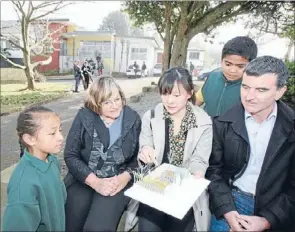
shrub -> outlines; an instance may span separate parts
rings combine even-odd
[[[282,100],[295,110],[295,62],[293,61],[286,61],[286,64],[288,68],[290,73],[290,77],[288,80],[287,87],[287,91],[283,97]]]

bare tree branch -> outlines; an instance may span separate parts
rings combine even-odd
[[[164,41],[164,38],[161,31],[160,30],[159,26],[155,23],[154,22],[155,26],[155,27],[162,40]]]
[[[57,0],[55,1],[43,1],[43,2],[39,4],[34,6],[35,9],[38,10],[42,8],[42,9],[53,5],[58,5],[62,4],[63,0]]]
[[[26,1],[24,0],[23,0],[21,6],[24,7]]]
[[[15,63],[9,59],[2,53],[0,51],[0,56],[6,61],[8,62],[15,67],[16,67],[20,68],[24,70],[25,68],[26,67]]]
[[[52,61],[52,56],[47,56],[49,57],[45,60],[36,62],[31,66],[33,66],[33,70],[34,69],[39,66],[46,65],[50,64]]]
[[[45,34],[44,34],[42,39],[41,40],[37,40],[37,42],[29,48],[31,49],[35,49],[33,48],[36,47],[42,44],[44,44],[44,42],[50,38],[51,38],[51,36],[60,31],[64,29],[65,27],[64,25],[60,27],[53,31],[50,31],[49,26],[49,22],[46,26],[46,29]]]
[[[0,31],[0,36],[3,37],[5,37],[5,39],[9,38],[10,39],[13,41],[14,39],[14,43],[16,41],[18,41],[20,42],[20,38],[16,36],[16,35],[9,32],[6,32],[7,35],[1,34],[1,33]]]
[[[49,15],[49,14],[53,14],[52,13],[57,11],[67,6],[74,4],[74,2],[68,2],[63,4],[63,1],[58,1],[60,2],[53,2],[43,3],[39,5],[35,6],[34,7],[35,10],[42,9],[42,8],[46,8],[46,7],[55,5],[55,7],[51,10],[50,10],[45,13],[38,16],[34,17],[30,19],[30,22],[34,21]]]
[[[19,12],[16,7],[15,5],[13,6],[15,13],[16,11],[17,17],[18,15],[18,20],[21,21],[21,16],[20,18]]]
[[[24,12],[22,4],[21,5],[20,1],[11,1],[18,11],[22,13],[22,15],[25,15],[25,12]]]
[[[33,14],[35,9],[34,8],[32,1],[29,2],[29,7],[28,11],[27,18],[30,20]]]
[[[23,52],[24,50],[24,48],[18,44],[16,43],[7,36],[4,35],[0,33],[0,37],[4,38],[5,39],[10,43],[16,47],[22,50]]]

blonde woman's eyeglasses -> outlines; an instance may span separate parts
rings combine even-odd
[[[119,97],[113,100],[110,99],[103,102],[102,105],[108,107],[109,107],[113,105],[120,105],[122,103],[122,99],[123,98]]]

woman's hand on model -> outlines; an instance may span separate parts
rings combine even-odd
[[[158,162],[157,162],[155,153],[154,149],[149,146],[143,146],[138,156],[138,159],[144,163],[146,164],[150,163],[154,163],[157,167],[158,166]]]

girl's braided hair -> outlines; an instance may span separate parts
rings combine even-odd
[[[17,121],[17,126],[16,128],[19,139],[20,151],[20,157],[22,157],[24,153],[24,149],[28,147],[28,145],[24,142],[22,138],[24,134],[35,135],[35,134],[37,130],[40,125],[38,125],[38,121],[35,114],[40,113],[53,113],[53,111],[45,107],[41,106],[34,106],[24,110],[24,111],[19,114]]]

